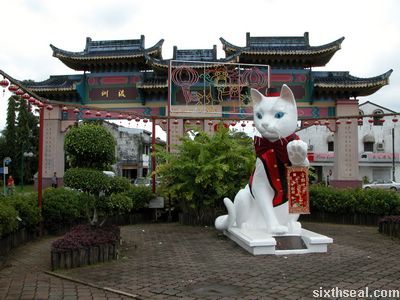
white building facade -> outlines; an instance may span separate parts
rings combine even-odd
[[[400,124],[397,122],[398,116],[379,116],[383,114],[393,114],[396,112],[368,101],[358,106],[360,115],[374,115],[374,117],[365,117],[358,120],[352,118],[351,122],[358,122],[358,152],[359,180],[366,182],[382,179],[400,181]],[[312,125],[297,132],[300,138],[309,144],[309,155],[310,163],[315,169],[318,181],[328,181],[334,177],[334,167],[335,149],[335,133],[330,131],[325,125]],[[341,122],[348,122],[342,118]]]

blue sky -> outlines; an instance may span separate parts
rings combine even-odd
[[[59,48],[71,51],[83,51],[87,36],[95,40],[122,39],[139,39],[141,35],[145,35],[145,46],[150,47],[163,38],[163,58],[171,58],[174,45],[181,49],[210,49],[217,44],[218,57],[223,57],[224,53],[219,38],[221,37],[234,44],[244,47],[246,40],[246,32],[250,32],[251,36],[301,36],[308,30],[310,37],[310,44],[315,46],[331,42],[344,36],[341,50],[336,53],[327,66],[317,70],[350,71],[351,75],[359,77],[374,77],[393,68],[389,86],[384,87],[372,96],[359,98],[361,104],[368,100],[396,111],[400,111],[400,54],[400,1],[392,0],[343,0],[329,1],[307,0],[253,0],[249,1],[225,0],[213,1],[163,0],[142,1],[130,0],[87,0],[83,1],[71,0],[67,1],[51,0],[15,0],[2,2],[0,16],[1,33],[0,68],[15,78],[41,81],[47,79],[50,75],[69,74],[75,73],[52,56],[51,43]],[[4,127],[8,93],[4,98],[0,97],[0,129]]]

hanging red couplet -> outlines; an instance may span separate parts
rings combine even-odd
[[[309,198],[308,171],[307,167],[297,167],[288,167],[287,170],[288,195],[289,207],[289,213],[296,214],[309,214],[310,212]]]

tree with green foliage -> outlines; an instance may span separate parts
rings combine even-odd
[[[110,168],[111,164],[115,162],[115,149],[116,143],[111,133],[107,131],[107,129],[97,124],[87,123],[82,125],[73,127],[66,135],[65,138],[64,147],[66,152],[69,157],[69,164],[73,167],[91,168],[101,170],[106,170]]]
[[[71,188],[82,191],[94,197],[94,203],[87,206],[93,210],[90,220],[91,225],[103,225],[107,216],[116,212],[129,211],[132,207],[132,200],[128,197],[120,194],[129,189],[130,185],[129,180],[118,177],[109,177],[102,172],[102,170],[107,170],[115,160],[115,147],[116,143],[111,133],[101,125],[94,123],[86,123],[74,127],[66,134],[64,148],[69,157],[70,163],[73,168],[68,169],[64,175],[64,181],[65,185]],[[99,214],[104,217],[102,222],[99,222]]]
[[[9,171],[18,183],[21,178],[21,171],[24,175],[24,181],[27,182],[33,179],[33,174],[37,172],[38,164],[37,155],[29,159],[23,157],[24,152],[31,152],[34,154],[38,154],[38,136],[39,132],[38,123],[38,117],[32,113],[30,107],[25,100],[21,101],[17,96],[11,96],[8,101],[7,117],[5,129],[3,130],[0,142],[0,154],[2,158],[9,156],[12,160],[12,161],[9,167]]]
[[[200,224],[204,217],[223,207],[223,198],[228,197],[233,199],[238,190],[246,184],[254,167],[255,157],[252,139],[244,134],[232,132],[220,125],[218,132],[211,136],[203,132],[199,132],[194,138],[186,137],[182,138],[182,144],[177,147],[177,151],[173,153],[162,151],[157,154],[166,162],[158,165],[156,172],[162,177],[161,189],[180,202],[183,212],[195,216]]]
[[[10,157],[12,161],[9,167],[9,174],[17,171],[17,160],[16,156],[17,150],[17,146],[16,123],[16,113],[18,106],[17,101],[16,103],[17,96],[11,96],[8,100],[7,115],[6,120],[6,124],[5,128],[2,133],[5,139],[4,157]]]
[[[16,170],[18,180],[20,180],[22,175],[24,176],[23,181],[25,182],[32,181],[33,177],[33,174],[37,172],[38,162],[37,158],[38,148],[38,118],[30,111],[31,109],[29,105],[26,101],[20,101],[18,111],[16,131],[16,136],[18,141],[20,141],[19,146],[16,153],[16,159],[19,166],[18,170]],[[26,152],[31,152],[35,155],[33,157],[28,159],[22,155]]]

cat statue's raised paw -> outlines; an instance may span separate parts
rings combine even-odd
[[[254,121],[255,126],[261,136],[255,136],[254,141],[255,150],[257,155],[255,170],[250,179],[249,184],[238,192],[233,202],[227,198],[223,200],[228,211],[227,215],[218,217],[215,221],[215,227],[219,230],[225,230],[232,226],[244,229],[260,229],[265,230],[272,235],[297,234],[301,233],[301,226],[298,221],[299,214],[289,214],[287,196],[286,167],[291,165],[296,166],[308,166],[307,151],[307,144],[299,139],[295,133],[298,119],[296,102],[293,94],[288,86],[283,85],[279,97],[266,97],[256,90],[251,88],[251,95],[253,103]]]

